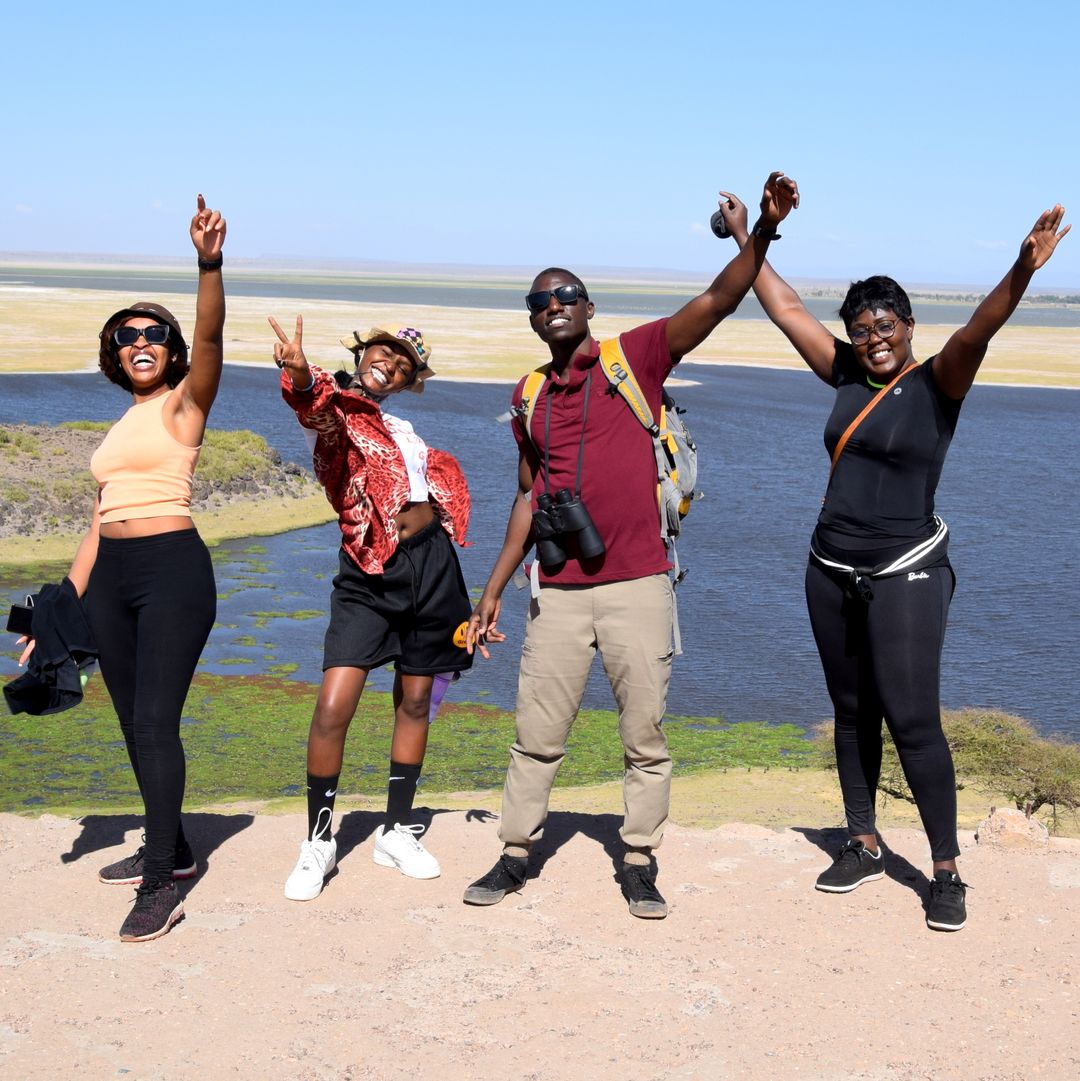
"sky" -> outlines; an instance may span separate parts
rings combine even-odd
[[[803,197],[770,257],[790,277],[845,280],[880,272],[913,283],[989,285],[1003,276],[1039,212],[1058,201],[1080,216],[1080,5],[1042,0],[891,4],[776,2],[755,8],[687,0],[554,3],[345,2],[176,4],[43,2],[8,6],[1,83],[6,166],[0,172],[0,251],[180,256],[190,251],[186,228],[199,190],[229,219],[226,256],[495,266],[719,270],[735,250],[707,230],[719,189],[735,191],[753,208],[768,172],[779,168],[797,180]],[[1034,279],[1038,287],[1080,291],[1080,228]]]

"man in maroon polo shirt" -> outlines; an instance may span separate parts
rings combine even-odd
[[[667,819],[672,765],[662,727],[672,659],[672,591],[666,547],[660,535],[656,465],[651,439],[620,395],[613,395],[598,364],[599,346],[588,326],[595,309],[580,278],[566,270],[551,267],[536,276],[526,300],[532,328],[550,350],[551,364],[526,428],[522,378],[513,393],[513,427],[519,450],[519,493],[510,512],[505,542],[467,629],[469,649],[504,639],[497,627],[502,591],[536,540],[535,517],[545,500],[564,490],[579,499],[603,544],[596,555],[578,541],[588,532],[569,529],[555,535],[556,549],[541,544],[519,674],[515,743],[511,747],[499,833],[504,849],[494,868],[465,891],[466,904],[491,905],[524,885],[530,848],[542,836],[550,794],[595,653],[599,649],[618,707],[625,761],[622,890],[633,916],[665,918],[668,906],[657,889],[653,852],[660,844]],[[766,183],[753,236],[704,292],[671,316],[621,334],[621,347],[656,417],[659,413],[663,383],[681,358],[704,341],[722,320],[734,311],[752,285],[778,226],[799,199],[794,181],[774,172]]]

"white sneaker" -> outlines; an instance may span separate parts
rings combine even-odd
[[[417,838],[425,832],[421,824],[407,825],[396,824],[391,832],[384,832],[384,826],[377,828],[373,856],[374,862],[380,866],[398,868],[404,875],[418,879],[432,879],[440,876],[441,871],[437,859],[425,849]]]
[[[298,862],[286,881],[284,890],[286,898],[297,901],[307,901],[317,898],[322,890],[325,879],[336,866],[336,840],[332,838],[328,840],[308,840],[301,844]]]

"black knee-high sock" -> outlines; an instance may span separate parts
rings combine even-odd
[[[395,824],[407,825],[412,822],[412,812],[414,799],[422,765],[411,765],[399,763],[391,760],[388,788],[385,830],[392,830]]]
[[[308,839],[329,840],[332,834],[332,818],[340,774],[327,777],[320,777],[307,773]]]

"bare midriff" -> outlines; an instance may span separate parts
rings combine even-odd
[[[110,539],[127,539],[138,538],[182,530],[193,530],[195,526],[190,516],[168,515],[157,517],[131,519],[100,524],[100,535]]]
[[[395,517],[395,525],[397,526],[399,539],[404,539],[418,533],[431,523],[435,516],[431,502],[408,502],[404,507]]]

